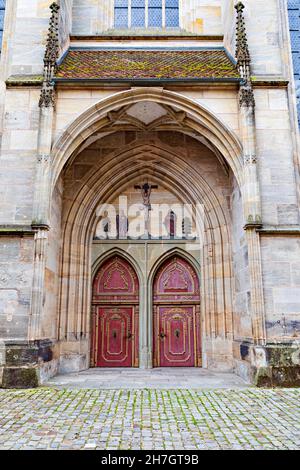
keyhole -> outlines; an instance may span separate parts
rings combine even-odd
[[[112,335],[114,339],[117,337],[117,332],[115,331],[113,331],[113,335]]]
[[[180,330],[176,329],[175,331],[175,335],[178,339],[179,338],[180,332]]]

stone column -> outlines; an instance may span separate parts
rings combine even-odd
[[[262,226],[261,207],[261,201],[258,177],[255,134],[255,123],[254,100],[253,91],[246,88],[241,87],[240,94],[240,114],[244,154],[243,181],[243,189],[242,187],[246,235],[248,247],[249,271],[250,276],[251,296],[252,327],[254,344],[266,344],[264,293],[263,290],[260,245],[260,237],[257,229]]]
[[[55,93],[53,80],[56,67],[56,63],[59,53],[59,34],[58,30],[59,18],[59,7],[55,1],[50,7],[51,12],[50,23],[44,61],[44,78],[39,105],[40,109],[39,132],[38,140],[36,177],[35,184],[32,227],[36,231],[35,238],[34,272],[28,338],[31,341],[41,340],[41,322],[43,309],[45,290],[44,282],[47,250],[50,210],[51,158],[52,134],[55,99]]]
[[[33,218],[32,225],[36,227],[45,227],[45,230],[49,225],[49,215],[51,172],[51,149],[52,137],[53,115],[54,113],[53,106],[45,106],[42,104],[40,108],[40,113],[39,130],[36,174],[34,198],[33,213]]]
[[[29,341],[34,341],[41,338],[41,314],[43,306],[44,292],[44,283],[46,259],[46,254],[48,239],[48,234],[47,230],[41,228],[36,230],[35,239],[34,266],[32,292],[30,317],[28,337]]]
[[[265,345],[266,339],[264,294],[263,289],[260,244],[260,237],[257,231],[262,225],[260,188],[258,177],[256,147],[255,110],[255,101],[251,79],[251,59],[248,45],[244,18],[243,14],[244,6],[242,2],[238,2],[235,7],[237,12],[237,25],[236,48],[237,65],[241,76],[241,82],[239,94],[240,114],[240,118],[243,149],[243,185],[242,189],[245,224],[246,235],[248,246],[249,269],[251,293],[251,308],[253,340],[254,345]]]
[[[262,275],[261,255],[260,246],[260,236],[255,227],[249,227],[246,228],[246,233],[248,249],[249,267],[251,294],[251,306],[252,324],[253,340],[255,345],[266,345],[266,339],[265,311]]]
[[[243,161],[244,165],[243,170],[243,186],[242,190],[245,222],[246,226],[256,226],[260,227],[262,223],[260,190],[258,176],[256,149],[255,128],[255,106],[253,90],[247,86],[241,86],[240,93],[240,119],[243,148]]]

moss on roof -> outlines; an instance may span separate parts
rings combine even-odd
[[[239,75],[235,64],[228,56],[225,50],[171,50],[170,51],[152,50],[70,50],[58,68],[56,75],[56,79],[77,79],[110,80],[117,79],[121,80],[158,79],[238,79]]]
[[[43,75],[11,75],[6,81],[7,86],[30,86],[41,85],[43,81]]]

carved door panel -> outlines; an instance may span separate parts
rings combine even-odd
[[[154,356],[153,358],[155,367],[190,367],[201,366],[200,315],[200,294],[198,277],[193,267],[186,260],[176,256],[166,261],[157,272],[154,281],[153,297],[154,305]]]
[[[133,307],[123,307],[119,308],[113,307],[98,307],[98,312],[99,320],[97,367],[131,367],[133,363],[134,331],[134,311]]]
[[[93,333],[91,362],[93,366],[100,367],[138,367],[138,348],[139,344],[138,337],[139,308],[138,304],[139,298],[139,285],[137,276],[131,265],[124,259],[119,256],[114,256],[105,262],[100,268],[95,278],[93,288],[93,303],[92,307],[93,315]]]
[[[194,309],[193,307],[162,307],[160,306],[158,310],[158,334],[159,362],[161,367],[195,367],[195,332]]]

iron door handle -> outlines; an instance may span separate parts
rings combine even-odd
[[[131,339],[135,336],[130,332],[129,332],[126,337],[126,339]]]
[[[159,335],[161,339],[164,339],[166,336],[167,335],[163,332],[162,331]]]

